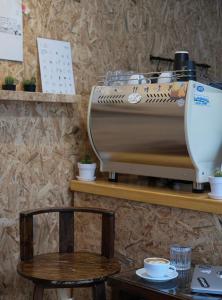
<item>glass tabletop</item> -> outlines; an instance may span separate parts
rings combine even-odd
[[[113,276],[113,280],[118,280],[135,286],[144,288],[149,290],[153,290],[164,294],[174,295],[179,299],[202,300],[222,300],[222,295],[209,294],[203,293],[205,294],[196,293],[192,292],[190,288],[191,281],[192,279],[193,269],[186,271],[178,271],[179,274],[177,278],[175,279],[164,282],[152,282],[141,278],[136,274],[136,270],[126,271],[128,272],[123,272]]]

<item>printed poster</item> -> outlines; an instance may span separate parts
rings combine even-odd
[[[45,93],[65,94],[74,95],[75,93],[75,88],[73,71],[72,64],[71,46],[69,42],[54,40],[50,39],[38,38],[37,40],[40,65],[41,78],[42,84],[42,91]]]
[[[0,0],[0,59],[6,60],[19,61],[23,62],[23,32],[22,9],[22,0]]]

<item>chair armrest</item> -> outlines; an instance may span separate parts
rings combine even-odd
[[[77,207],[79,208],[71,207],[45,207],[47,208],[42,208],[24,211],[20,213],[20,216],[26,217],[28,216],[32,216],[40,214],[58,212],[80,212],[91,213],[108,215],[111,216],[115,214],[113,213],[115,212],[102,209],[96,208],[87,208]]]
[[[25,211],[20,213],[20,254],[21,260],[25,260],[33,258],[33,216],[41,214],[50,213],[59,213],[59,250],[61,253],[70,252],[74,252],[74,240],[73,236],[74,232],[74,213],[78,212],[99,214],[102,215],[102,233],[101,254],[111,259],[114,255],[115,223],[115,217],[114,212],[102,209],[97,208],[67,207],[52,207],[50,208],[43,208]]]

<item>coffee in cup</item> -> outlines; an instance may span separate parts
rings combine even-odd
[[[170,265],[170,261],[164,258],[161,258],[152,257],[144,259],[144,267],[149,276],[154,277],[160,277],[164,276],[170,272],[168,271],[175,271],[176,269],[174,266]]]

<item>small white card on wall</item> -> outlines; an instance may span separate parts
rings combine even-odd
[[[75,88],[73,72],[72,64],[71,47],[69,42],[54,40],[49,39],[37,38],[39,56],[42,87],[42,91],[45,93],[67,94],[74,95],[75,93]]]

